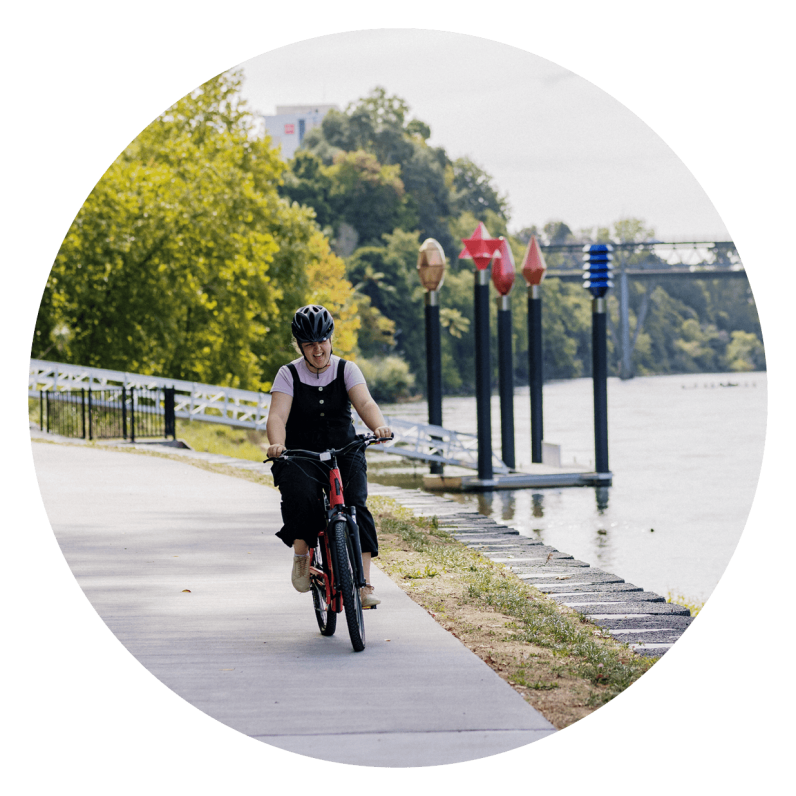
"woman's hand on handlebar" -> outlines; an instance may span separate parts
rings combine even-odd
[[[267,458],[279,458],[286,449],[285,445],[278,444],[274,444],[268,446],[267,451]]]
[[[393,433],[391,429],[387,426],[382,426],[377,428],[373,432],[374,436],[380,439],[390,439],[393,437]]]

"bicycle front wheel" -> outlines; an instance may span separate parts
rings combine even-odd
[[[364,622],[359,590],[356,586],[351,557],[353,553],[348,541],[347,524],[344,519],[338,519],[333,526],[332,533],[335,561],[348,629],[354,651],[358,652],[365,649],[365,635]]]

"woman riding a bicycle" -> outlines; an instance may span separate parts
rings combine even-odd
[[[378,406],[372,398],[360,369],[355,363],[344,360],[332,353],[333,318],[321,305],[308,305],[296,311],[292,324],[294,343],[301,356],[279,370],[273,384],[266,430],[269,442],[267,457],[276,459],[287,449],[297,448],[319,452],[332,448],[340,448],[357,439],[351,417],[351,405],[377,438],[389,438],[391,433]],[[272,467],[274,482],[280,491],[283,527],[276,535],[295,552],[291,580],[297,591],[306,592],[311,589],[309,556],[326,521],[318,479],[299,468],[278,460]],[[363,609],[379,604],[370,581],[370,558],[378,556],[378,543],[374,521],[367,507],[367,468],[363,449],[359,449],[339,460],[347,504],[355,507],[362,553],[362,564],[366,585],[360,593]]]

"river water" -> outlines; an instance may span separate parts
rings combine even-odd
[[[699,602],[707,599],[727,565],[742,532],[751,507],[762,462],[766,422],[766,373],[698,374],[633,378],[627,381],[608,379],[609,462],[614,484],[608,488],[582,487],[514,490],[448,495],[511,527],[641,587],[663,595],[678,594]],[[592,379],[578,379],[545,384],[543,394],[545,440],[561,445],[562,465],[576,464],[593,469],[594,453]],[[370,467],[370,480],[404,486],[420,486],[429,466],[404,460],[388,462],[386,455]],[[516,461],[518,470],[531,462],[529,390],[516,388],[514,406]],[[450,397],[443,400],[443,425],[456,431],[476,431],[476,406],[474,397]],[[427,423],[426,402],[382,406],[383,414]],[[493,451],[500,454],[500,413],[498,396],[492,398]]]

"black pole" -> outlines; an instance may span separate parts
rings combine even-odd
[[[491,413],[490,409],[491,393],[490,380],[491,376],[489,326],[489,268],[475,271],[474,301],[475,317],[475,348],[478,460],[478,479],[483,480],[492,480],[493,476],[491,438]]]
[[[51,426],[50,419],[50,396],[48,391],[46,394],[46,407],[47,427],[46,431],[49,435],[50,432],[50,424]]]
[[[127,423],[126,400],[126,386],[122,384],[122,429],[123,433],[122,435],[124,440],[128,439],[127,438]]]
[[[593,298],[592,307],[592,349],[593,371],[594,411],[595,450],[595,468],[598,473],[609,473],[608,454],[607,402],[607,355],[606,332],[606,298]]]
[[[40,389],[40,430],[44,433],[44,391]]]
[[[134,389],[132,386],[130,391],[131,401],[131,411],[130,415],[131,419],[130,425],[131,431],[131,443],[135,443],[135,394]]]
[[[501,454],[503,462],[511,469],[515,469],[515,443],[513,401],[514,395],[512,330],[510,300],[508,295],[499,296],[497,317],[498,335],[499,381],[501,422]]]
[[[93,440],[93,427],[92,394],[92,390],[89,386],[88,393],[88,430],[89,440]]]
[[[85,389],[81,387],[81,402],[82,438],[86,440],[86,418],[85,395]]]
[[[164,389],[164,437],[171,435],[172,439],[176,440],[175,396],[175,387],[168,387]]]
[[[442,426],[442,387],[441,364],[441,341],[439,307],[439,290],[426,291],[425,298],[425,320],[427,371],[427,393],[429,424],[433,425]],[[431,462],[430,469],[431,474],[443,474],[443,465],[438,462]]]
[[[531,412],[531,443],[532,463],[542,463],[543,419],[543,362],[542,339],[542,308],[541,291],[539,285],[528,285],[528,329],[529,351],[529,377]]]

